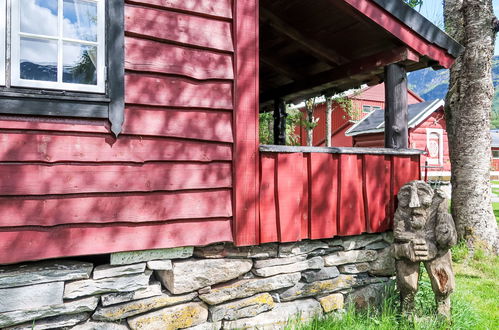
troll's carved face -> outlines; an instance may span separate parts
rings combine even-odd
[[[426,183],[422,181],[412,181],[403,186],[398,193],[399,208],[402,208],[404,212],[409,216],[411,228],[417,230],[422,229],[430,215],[430,209],[434,193],[433,189]]]

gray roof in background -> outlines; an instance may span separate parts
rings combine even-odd
[[[491,130],[491,146],[494,147],[499,147],[499,131],[497,130]]]
[[[364,134],[368,133],[373,130],[384,131],[384,109],[379,110],[375,110],[369,115],[360,121],[358,125],[348,132],[349,135],[355,135]],[[427,101],[421,103],[413,104],[408,106],[408,122],[410,123],[421,113],[425,111],[436,103],[436,101]]]

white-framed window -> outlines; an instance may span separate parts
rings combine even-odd
[[[426,148],[428,153],[427,156],[427,160],[429,165],[438,165],[443,166],[443,137],[444,137],[443,133],[443,129],[434,129],[426,128],[427,147]]]
[[[372,111],[372,107],[369,105],[363,105],[362,108],[363,113],[368,113]]]
[[[5,76],[6,54],[6,45],[5,41],[6,37],[6,24],[7,14],[6,16],[7,11],[6,0],[0,0],[0,86],[5,86],[6,74]]]
[[[499,150],[492,150],[492,158],[495,159],[499,159]]]
[[[381,110],[381,107],[379,106],[374,106],[373,105],[372,110]]]
[[[100,93],[105,93],[106,66],[105,23],[105,0],[7,0],[6,10],[2,13],[6,18],[4,28],[8,33],[1,34],[9,36],[4,42],[11,55],[3,53],[4,85],[11,87],[22,87]]]

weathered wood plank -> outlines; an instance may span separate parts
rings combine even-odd
[[[385,130],[384,134],[385,138],[385,147],[390,148],[403,149],[408,148],[408,109],[407,76],[405,67],[399,64],[390,64],[384,68],[385,86]]]
[[[389,228],[391,214],[390,213],[390,175],[391,171],[390,167],[391,163],[389,156],[365,155],[364,158],[364,168],[365,176],[364,187],[366,194],[366,205],[368,216],[368,231],[373,233],[387,231]]]
[[[310,239],[310,230],[311,226],[310,221],[311,214],[310,210],[311,182],[311,154],[306,152],[303,156],[303,163],[301,176],[302,184],[302,195],[300,207],[301,211],[301,239]]]
[[[338,156],[328,154],[311,154],[311,196],[310,200],[311,218],[311,239],[330,238],[334,236],[337,232],[336,224],[338,191],[337,186],[338,160]]]
[[[230,22],[218,20],[170,11],[152,8],[148,8],[130,5],[125,7],[125,34],[139,35],[162,40],[167,40],[189,45],[208,48],[225,51],[233,51],[232,35]]]
[[[364,209],[364,203],[362,185],[362,163],[361,156],[355,155],[341,155],[339,168],[340,172],[339,195],[340,193],[338,210],[339,214],[338,219],[338,235],[357,235],[366,231],[366,225]]]
[[[232,123],[232,113],[225,111],[207,111],[188,109],[170,109],[132,106],[128,106],[125,110],[125,121],[123,125],[123,134],[154,136],[174,137],[222,142],[233,142]]]
[[[232,88],[232,82],[204,82],[192,81],[180,78],[130,73],[125,76],[125,99],[126,103],[133,104],[176,107],[191,107],[217,109],[233,109]]]
[[[234,35],[236,50],[235,64],[236,70],[235,92],[234,131],[235,140],[234,149],[234,238],[237,245],[253,245],[259,243],[259,207],[258,203],[259,197],[259,187],[257,178],[259,177],[259,166],[258,147],[259,143],[258,126],[259,106],[258,102],[259,94],[259,45],[258,1],[248,1],[236,0],[234,4],[235,8]]]
[[[30,134],[15,132],[1,132],[0,137],[0,157],[1,161],[20,162],[30,161],[37,162],[61,162],[65,161],[88,162],[119,162],[172,161],[200,161],[231,160],[231,145],[178,140],[146,138],[125,136],[115,139],[108,135],[84,135]]]
[[[148,40],[131,37],[125,38],[125,69],[130,70],[168,74],[182,75],[196,79],[234,79],[233,69],[232,55],[218,53],[206,50],[202,50],[190,48]]]
[[[297,193],[297,188],[302,187],[303,155],[298,152],[293,154],[279,154],[277,157],[277,179],[278,199],[277,197],[278,210],[279,238],[281,242],[292,242],[301,240],[301,226],[302,214],[301,201],[302,197],[300,193]]]
[[[277,205],[276,196],[277,189],[276,180],[276,172],[277,154],[272,154],[270,155],[261,155],[260,158],[261,169],[260,178],[260,224],[259,226],[260,230],[260,243],[276,242],[279,238],[278,237],[277,211],[276,209]]]
[[[2,115],[0,118],[0,126],[2,129],[19,130],[44,131],[59,131],[81,133],[104,133],[109,134],[110,132],[107,121],[108,120],[69,118],[58,118],[21,116],[11,115]]]
[[[0,197],[0,227],[37,226],[52,226],[64,224],[133,222],[131,223],[185,219],[191,219],[225,217],[232,217],[231,190],[216,190],[214,191],[196,191],[169,193],[152,193],[109,195],[52,196],[30,197]]]
[[[224,18],[232,18],[232,0],[179,0],[127,0],[126,3],[137,4],[155,6],[167,9],[169,8],[207,15]]]
[[[424,153],[424,150],[410,149],[404,149],[378,148],[365,148],[343,147],[319,147],[297,146],[288,146],[266,145],[260,145],[258,149],[262,152],[289,153],[305,152],[316,153],[351,154],[359,155],[362,154],[385,155],[418,155]]]
[[[100,254],[123,251],[165,248],[183,246],[202,246],[217,242],[232,241],[231,224],[230,219],[203,219],[192,221],[179,221],[168,223],[157,223],[133,225],[116,224],[107,226],[79,226],[75,227],[69,226],[46,229],[41,228],[17,229],[13,231],[0,231],[0,264],[16,263],[22,261],[61,257]]]
[[[149,163],[137,165],[22,165],[17,164],[0,164],[0,195],[38,195],[63,194],[129,192],[172,191],[176,190],[226,188],[231,186],[231,163],[225,163],[186,163]]]

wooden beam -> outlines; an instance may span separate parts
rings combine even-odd
[[[312,95],[316,90],[318,95],[323,90],[339,84],[337,82],[343,79],[354,79],[356,75],[369,74],[373,73],[378,74],[375,70],[383,71],[383,67],[390,64],[407,61],[419,61],[419,56],[408,48],[403,47],[393,49],[355,60],[351,62],[330,70],[313,75],[303,80],[282,86],[273,90],[263,93],[260,98],[261,103],[280,97],[288,99]]]
[[[391,64],[385,67],[385,147],[399,149],[408,147],[408,107],[407,84],[407,74],[404,66],[397,64]]]
[[[286,110],[286,103],[281,99],[276,99],[274,102],[274,145],[286,145],[286,119],[287,115]]]
[[[314,40],[310,36],[306,36],[289,24],[284,21],[269,10],[261,6],[260,9],[260,15],[261,19],[272,27],[277,31],[284,35],[288,38],[298,43],[300,47],[306,50],[315,57],[333,66],[336,66],[347,62],[348,60],[335,51],[323,46],[322,44]]]
[[[299,70],[288,65],[279,60],[277,60],[269,56],[264,55],[260,53],[260,61],[271,68],[278,73],[291,79],[297,81],[304,79],[305,75],[300,72]]]

